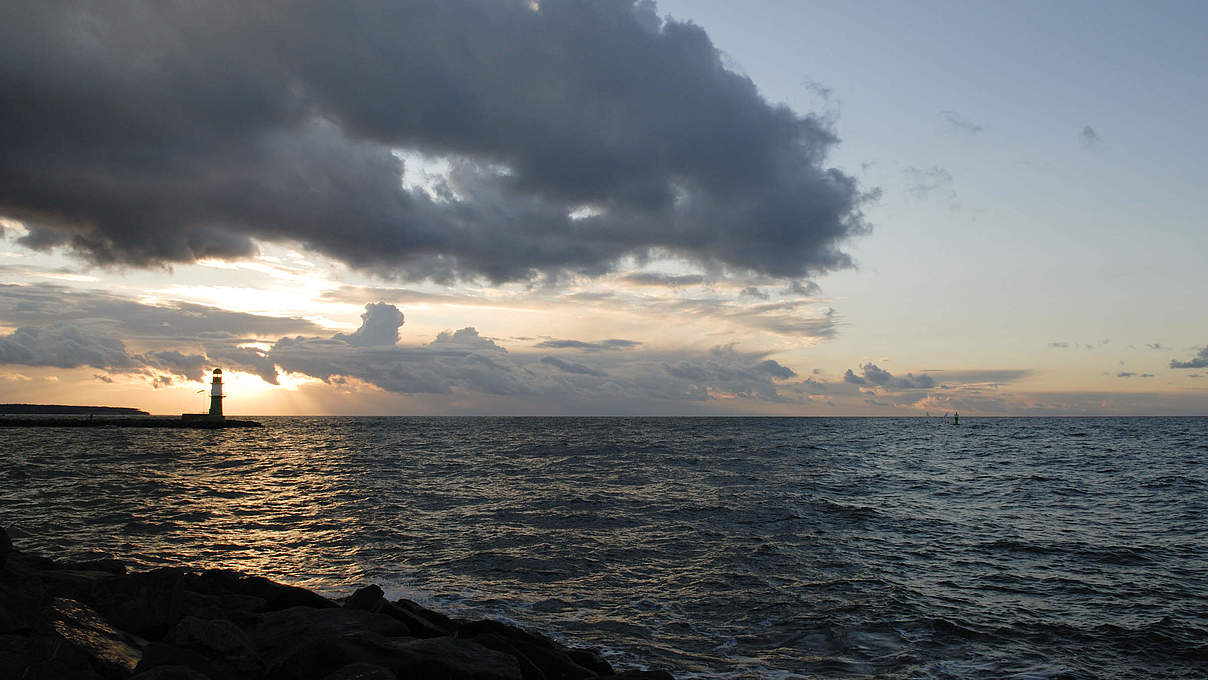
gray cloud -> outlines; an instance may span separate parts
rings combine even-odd
[[[1101,142],[1101,137],[1095,129],[1088,124],[1083,127],[1080,134],[1080,138],[1084,146],[1088,148],[1096,148]]]
[[[264,316],[230,311],[203,305],[176,302],[162,305],[148,305],[97,290],[81,290],[49,284],[25,286],[0,284],[0,322],[15,326],[25,325],[42,326],[57,323],[71,323],[104,329],[107,334],[128,339],[154,339],[158,338],[208,340],[249,336],[264,338],[276,338],[288,334],[319,332],[322,327],[304,319]]]
[[[761,300],[768,300],[770,296],[755,286],[749,286],[740,291],[740,297],[748,297]]]
[[[897,376],[871,363],[861,366],[863,376],[858,376],[850,368],[844,373],[844,381],[850,384],[875,386],[891,390],[928,389],[937,386],[935,381],[929,374],[922,374],[918,376],[909,373],[904,376]]]
[[[541,363],[553,366],[565,372],[592,376],[603,377],[608,374],[588,367],[580,363],[567,361],[551,356],[546,356],[541,358]]]
[[[625,275],[620,279],[630,283],[643,286],[672,287],[697,285],[707,282],[706,277],[699,275],[676,275],[648,272],[638,272]]]
[[[972,122],[954,111],[946,110],[937,114],[940,118],[950,129],[954,131],[973,135],[983,131],[983,127]]]
[[[594,276],[609,272],[626,255],[672,254],[706,266],[790,278],[852,266],[840,244],[867,230],[860,211],[866,197],[854,178],[824,164],[837,139],[824,120],[767,103],[749,79],[728,69],[703,29],[689,23],[659,19],[653,2],[547,2],[534,12],[527,0],[447,0],[436,5],[385,0],[185,3],[49,1],[0,5],[0,214],[26,223],[25,245],[38,249],[62,247],[94,263],[143,266],[250,255],[257,240],[297,242],[363,270],[414,280],[481,276],[498,282],[571,272]],[[396,148],[450,160],[450,175],[427,188],[400,184],[405,168]]]
[[[609,339],[598,342],[589,342],[574,340],[562,340],[556,339],[539,342],[535,347],[546,349],[575,349],[587,351],[616,350],[630,349],[642,345],[637,341],[622,339]]]
[[[128,354],[123,343],[115,338],[94,334],[75,325],[64,323],[58,323],[44,327],[20,327],[7,336],[0,337],[0,364],[17,364],[71,368],[83,366],[106,369],[130,369],[141,363]]]
[[[1208,345],[1199,351],[1194,357],[1186,361],[1171,360],[1169,366],[1171,368],[1181,369],[1208,368]]]

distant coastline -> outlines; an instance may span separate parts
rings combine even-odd
[[[92,406],[31,404],[19,403],[0,404],[0,414],[11,415],[94,415],[150,416],[149,412],[130,407]]]

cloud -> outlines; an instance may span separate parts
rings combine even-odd
[[[748,286],[739,293],[740,297],[748,297],[761,300],[769,300],[769,295],[765,293],[755,286]]]
[[[903,171],[908,180],[907,191],[920,198],[928,196],[937,191],[950,187],[953,181],[952,173],[942,168],[933,166],[928,168],[907,167]]]
[[[371,0],[254,4],[223,0],[213,3],[96,3],[68,0],[0,6],[0,216],[20,220],[29,229],[21,242],[34,249],[63,248],[96,264],[145,266],[252,255],[258,241],[296,242],[359,269],[409,280],[484,277],[496,283],[571,272],[594,277],[612,271],[624,258],[668,254],[703,266],[777,277],[798,277],[852,266],[841,245],[868,230],[860,210],[870,196],[853,177],[825,165],[837,138],[825,120],[764,101],[751,79],[729,70],[705,31],[691,23],[659,18],[653,2],[549,2],[534,11],[527,0],[449,0],[435,4]],[[421,158],[444,160],[449,172],[425,179]]]
[[[861,366],[863,376],[857,376],[850,368],[844,373],[844,382],[856,385],[870,385],[892,390],[928,389],[937,386],[934,380],[929,374],[922,374],[918,376],[909,373],[904,376],[896,377],[890,372],[880,368],[874,364],[870,363]]]
[[[948,110],[937,113],[939,117],[947,126],[952,131],[974,135],[983,131],[983,127],[972,122],[954,111]]]
[[[587,351],[616,350],[630,349],[641,345],[642,343],[636,341],[624,339],[609,339],[594,343],[575,340],[555,340],[542,341],[534,346],[538,348],[549,349],[575,349]]]
[[[396,344],[399,340],[398,329],[404,324],[404,316],[395,306],[382,302],[366,304],[366,311],[361,315],[362,325],[350,335],[336,334],[335,339],[343,340],[350,345],[359,347]]]
[[[794,295],[810,297],[821,294],[821,288],[815,282],[809,281],[792,281],[782,293],[786,295]]]
[[[700,275],[676,275],[648,272],[638,272],[624,275],[621,280],[640,286],[665,287],[675,287],[697,285],[707,282],[706,278]]]
[[[1124,378],[1130,378],[1136,376],[1136,373],[1132,372],[1118,372],[1115,377]]]
[[[1062,341],[1055,342],[1050,342],[1048,346],[1054,348],[1068,348],[1071,346],[1070,343]]]
[[[16,364],[65,368],[74,368],[82,366],[105,369],[130,369],[141,363],[128,354],[120,339],[93,334],[75,325],[64,323],[58,323],[44,327],[20,327],[7,336],[0,337],[0,364]]]
[[[592,376],[603,377],[608,374],[588,367],[582,364],[563,360],[552,356],[546,356],[541,358],[541,363],[553,366],[565,372]]]
[[[1084,147],[1089,148],[1097,148],[1101,142],[1101,137],[1097,131],[1091,126],[1088,124],[1083,127],[1080,134],[1081,141]]]
[[[1208,368],[1208,345],[1199,351],[1194,357],[1186,361],[1171,360],[1169,366],[1171,368],[1181,369]]]
[[[175,302],[159,305],[145,304],[97,290],[82,290],[48,284],[25,286],[0,283],[0,324],[42,326],[56,323],[70,323],[103,329],[108,335],[130,339],[145,339],[208,340],[249,336],[265,338],[276,338],[286,334],[313,333],[320,331],[321,327],[307,320],[288,317],[275,317],[236,312],[203,305]]]

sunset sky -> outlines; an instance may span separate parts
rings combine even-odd
[[[162,413],[205,410],[201,379],[215,366],[227,374],[227,414],[940,415],[1208,414],[1208,227],[1205,208],[1208,92],[1208,6],[1201,2],[617,2],[494,0],[215,3],[29,1],[0,6],[0,402],[121,405]]]

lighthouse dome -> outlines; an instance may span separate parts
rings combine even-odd
[[[214,375],[220,375],[222,374],[222,370],[220,368],[216,368],[212,371]]]

